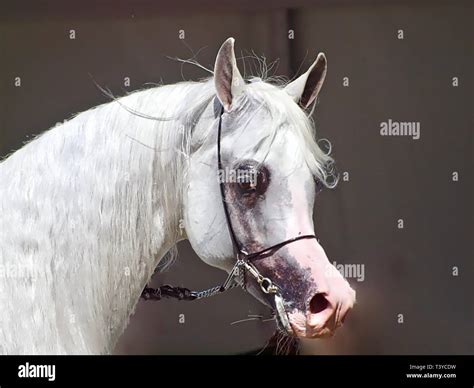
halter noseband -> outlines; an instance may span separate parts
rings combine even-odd
[[[142,293],[141,297],[146,300],[159,300],[163,297],[170,297],[182,300],[195,300],[204,298],[219,294],[239,285],[246,290],[246,275],[253,277],[259,285],[262,291],[266,294],[273,294],[275,297],[275,305],[281,320],[284,312],[282,301],[278,287],[268,277],[264,277],[253,264],[253,262],[260,259],[269,253],[272,253],[289,244],[304,239],[316,239],[316,235],[303,235],[292,238],[276,244],[256,252],[250,253],[243,249],[236,235],[233,227],[229,209],[225,197],[225,182],[220,179],[220,192],[227,225],[230,234],[236,261],[225,282],[221,285],[202,291],[191,291],[185,288],[177,287],[166,285],[157,289],[145,288]],[[221,144],[222,118],[224,111],[223,106],[220,106],[217,139],[217,165],[218,171],[222,171],[223,167],[221,155]]]

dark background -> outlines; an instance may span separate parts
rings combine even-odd
[[[358,295],[358,303],[343,327],[332,340],[304,342],[303,352],[322,354],[474,354],[473,317],[473,253],[472,164],[473,50],[472,5],[461,1],[220,1],[97,1],[91,6],[67,6],[59,2],[2,2],[0,14],[0,157],[6,156],[26,140],[74,114],[107,101],[91,79],[121,96],[150,82],[167,84],[209,76],[203,70],[165,58],[170,57],[190,58],[199,51],[196,60],[211,69],[218,49],[227,36],[235,37],[238,57],[254,52],[279,63],[273,74],[294,77],[300,68],[303,72],[321,50],[328,58],[328,74],[315,115],[319,136],[331,139],[339,172],[349,172],[349,181],[341,181],[336,190],[324,190],[316,204],[316,231],[332,262],[365,264],[365,282],[348,279]],[[172,301],[140,303],[115,353],[177,354],[244,353],[263,346],[273,331],[272,324],[253,321],[234,325],[230,323],[256,313],[268,316],[268,311],[238,289],[226,295],[189,304]],[[187,242],[179,245],[180,257],[169,272],[155,276],[154,285],[168,282],[193,288],[203,288],[220,283],[226,275],[200,262]],[[420,121],[422,138],[380,136],[380,122],[390,119],[397,121]],[[256,62],[246,58],[246,75],[255,74]],[[452,87],[452,77],[459,77],[459,87]],[[397,229],[397,219],[404,219],[404,229]],[[69,30],[76,30],[76,40],[69,39]],[[124,77],[131,78],[131,87],[124,87]],[[459,182],[452,181],[452,172],[459,172]],[[396,38],[399,29],[404,30],[404,40]],[[459,276],[452,276],[452,267],[459,267]],[[21,87],[15,87],[14,79],[21,76]],[[294,40],[287,39],[289,29],[294,30]],[[343,87],[343,77],[349,77],[349,87]],[[185,31],[185,40],[179,40],[179,30]],[[404,324],[398,323],[398,314],[404,314]],[[184,314],[185,323],[179,323],[180,314]],[[244,59],[238,61],[242,72]]]

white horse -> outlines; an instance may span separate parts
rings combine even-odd
[[[313,106],[326,75],[326,58],[320,53],[307,72],[286,86],[276,86],[258,79],[245,83],[236,65],[233,38],[228,38],[218,53],[213,77],[207,81],[182,83],[139,91],[82,113],[44,133],[0,163],[0,354],[109,354],[124,330],[145,286],[162,258],[181,240],[187,238],[195,251],[204,262],[229,272],[236,261],[219,191],[216,147],[219,106],[223,106],[221,155],[227,167],[258,170],[258,180],[251,185],[241,181],[226,186],[230,216],[238,239],[249,251],[257,250],[296,236],[314,233],[312,214],[317,180],[328,186],[326,167],[330,159],[315,143],[312,123],[305,112]],[[299,337],[324,337],[333,333],[355,301],[355,294],[346,281],[330,264],[323,249],[314,238],[291,243],[254,263],[257,270],[272,280],[280,289],[290,334]],[[266,304],[268,299],[259,288],[249,286],[249,291]]]

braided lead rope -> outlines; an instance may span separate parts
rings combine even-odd
[[[239,285],[240,284],[236,282],[234,282],[224,289],[223,286],[216,286],[205,290],[199,291],[193,291],[186,288],[180,287],[176,287],[169,285],[165,285],[158,288],[151,288],[147,287],[142,291],[141,298],[145,300],[145,301],[152,300],[156,301],[161,300],[164,298],[174,298],[180,300],[191,301],[206,298],[222,293]]]
[[[240,269],[242,262],[238,259],[225,281],[222,285],[213,287],[200,291],[192,291],[186,288],[167,285],[162,286],[156,289],[147,287],[142,291],[141,298],[145,300],[152,300],[157,301],[163,298],[174,298],[180,300],[191,301],[210,297],[224,292],[237,286],[242,285],[242,279],[241,281],[242,272]]]

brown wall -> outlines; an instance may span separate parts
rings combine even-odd
[[[207,76],[203,71],[168,60],[166,56],[188,58],[200,50],[197,60],[211,68],[218,48],[225,38],[235,36],[237,52],[264,54],[269,61],[280,60],[276,74],[292,77],[302,64],[304,70],[321,50],[328,56],[329,71],[315,115],[319,136],[331,139],[339,171],[349,173],[349,181],[341,181],[336,190],[323,192],[316,204],[316,230],[331,260],[341,263],[365,264],[365,281],[348,280],[358,293],[358,304],[334,340],[306,343],[305,353],[395,354],[474,353],[473,306],[472,142],[473,62],[471,7],[463,2],[364,2],[357,6],[348,1],[280,1],[267,8],[264,2],[244,2],[233,8],[230,2],[164,3],[148,2],[101,2],[93,8],[35,5],[5,8],[0,16],[0,157],[21,146],[23,141],[78,112],[107,101],[92,83],[91,77],[119,95],[142,87],[146,82],[174,83],[183,79],[195,80]],[[241,353],[263,346],[273,330],[270,323],[251,322],[234,325],[229,324],[250,314],[268,315],[268,310],[240,291],[235,289],[227,295],[189,304],[172,301],[140,303],[115,352],[120,353]],[[155,284],[172,283],[200,289],[221,282],[226,275],[201,263],[187,243],[181,243],[180,258],[170,271],[156,277]],[[421,139],[379,136],[380,122],[391,120],[421,122]],[[14,87],[13,78],[21,75],[22,87]],[[123,77],[131,77],[132,87],[123,87]],[[69,40],[68,30],[76,29],[76,40]],[[288,29],[295,30],[295,40],[287,39]],[[452,182],[452,171],[459,172],[459,182]],[[459,266],[459,277],[452,276],[452,266]],[[177,39],[180,29],[185,30],[186,40]],[[397,39],[397,30],[404,29],[404,40]],[[459,87],[452,87],[452,77],[459,77]],[[399,219],[404,219],[404,230],[396,228]],[[399,313],[404,314],[404,324],[396,323]],[[185,324],[178,323],[179,314],[185,314]],[[251,60],[246,60],[247,73],[251,73]],[[347,75],[350,87],[342,86]]]

